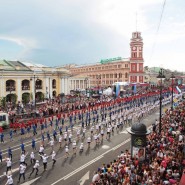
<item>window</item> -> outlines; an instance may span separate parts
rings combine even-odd
[[[105,78],[105,74],[103,74],[103,78]]]
[[[118,73],[114,74],[114,78],[117,78],[117,74]]]
[[[6,115],[2,115],[1,117],[0,115],[0,121],[6,121]]]
[[[121,68],[121,65],[118,65],[118,68]]]
[[[128,64],[125,64],[125,68],[128,68]]]
[[[125,73],[125,78],[128,78],[128,73]]]
[[[113,78],[113,74],[110,74],[110,78]]]
[[[135,71],[136,69],[135,65],[132,65],[132,71]]]
[[[109,78],[109,74],[106,74],[106,78]]]

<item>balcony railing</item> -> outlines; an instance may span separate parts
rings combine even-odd
[[[39,90],[37,89],[42,89],[42,85],[36,85],[36,89]]]
[[[16,90],[15,86],[8,86],[10,87],[6,87],[6,91],[15,91]]]
[[[30,90],[30,86],[22,86],[22,90]]]

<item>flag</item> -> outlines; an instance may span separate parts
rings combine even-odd
[[[176,89],[180,94],[181,92],[181,91],[179,87],[177,86],[176,85]]]
[[[134,87],[134,91],[133,89],[134,93],[137,93],[137,88],[135,83]]]
[[[120,93],[120,85],[118,84],[116,84],[116,97],[118,97]]]

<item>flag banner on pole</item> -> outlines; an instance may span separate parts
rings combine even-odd
[[[118,97],[120,93],[120,85],[118,84],[116,84],[116,97]]]
[[[176,88],[179,93],[181,93],[181,91],[179,87],[177,85]]]
[[[136,93],[137,92],[137,88],[135,83],[134,88],[134,93]]]

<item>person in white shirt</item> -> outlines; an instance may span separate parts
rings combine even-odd
[[[79,148],[81,153],[82,152],[83,152],[84,147],[83,143],[81,143]]]
[[[44,153],[44,148],[42,144],[39,149],[39,155],[43,155]]]
[[[32,172],[33,174],[36,169],[36,173],[35,176],[38,175],[38,170],[39,172],[38,168],[40,165],[39,166],[39,161],[37,159],[36,161],[29,176],[28,178],[30,178],[32,174]]]
[[[20,164],[25,164],[27,167],[27,163],[25,161],[26,157],[28,153],[24,154],[23,152],[20,157]]]
[[[58,140],[59,144],[60,149],[62,145],[62,136],[60,135]]]
[[[47,144],[50,144],[51,148],[52,152],[53,151],[54,145],[54,139],[51,139],[49,143]]]
[[[57,152],[53,151],[51,156],[53,163],[52,165],[54,166],[56,162],[56,153]]]
[[[31,164],[35,162],[35,157],[34,152],[31,152],[30,156],[30,160]]]
[[[87,139],[88,147],[89,148],[90,148],[91,138],[89,135]]]
[[[41,156],[43,161],[44,171],[48,170],[47,169],[47,161],[49,157],[49,155],[48,157],[45,153],[44,155],[39,155]]]
[[[25,174],[26,166],[24,164],[20,164],[19,171],[19,178],[18,183],[19,183],[22,176],[23,176],[24,182],[25,180]]]
[[[72,144],[73,152],[74,155],[76,155],[76,147],[77,145],[75,139]]]
[[[7,181],[5,185],[13,185],[13,180],[12,175],[7,175]]]
[[[69,149],[67,145],[65,148],[66,158],[70,157],[69,156]]]
[[[6,158],[7,168],[6,173],[7,175],[7,172],[13,170],[11,168],[12,164],[11,160],[9,159],[11,158]]]

